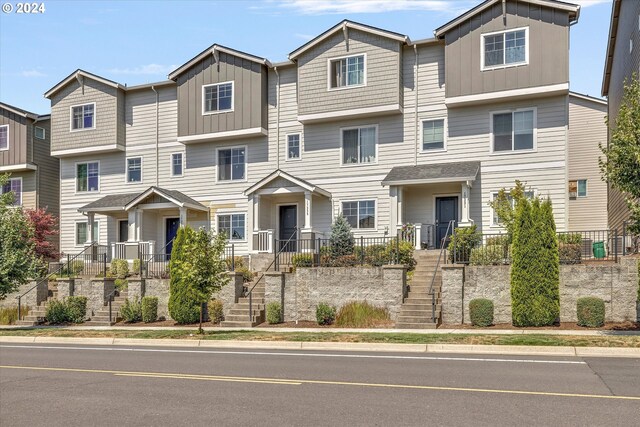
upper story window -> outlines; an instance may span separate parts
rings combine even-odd
[[[13,206],[18,206],[22,205],[22,178],[10,178],[7,183],[3,185],[0,189],[0,193],[3,194],[11,192],[13,193]]]
[[[536,109],[528,109],[505,112],[496,112],[491,114],[492,140],[492,152],[508,152],[526,150],[533,150],[535,146]]]
[[[343,88],[355,86],[361,86],[366,84],[365,77],[365,55],[357,55],[341,58],[333,59],[329,61],[329,85],[331,89]]]
[[[301,158],[301,151],[300,134],[291,134],[287,136],[287,160],[297,160]]]
[[[218,215],[218,233],[225,233],[225,234],[229,240],[236,241],[241,240],[239,241],[245,240],[245,214],[229,214],[225,215]]]
[[[366,200],[362,201],[358,201],[342,202],[342,212],[348,223],[355,229],[375,229],[375,212],[376,208],[374,200]]]
[[[76,166],[76,192],[95,192],[99,191],[99,162],[89,162],[87,163],[78,163]]]
[[[438,119],[436,120],[426,120],[422,122],[423,132],[423,151],[434,150],[445,150],[445,131],[444,133],[445,123],[444,119]]]
[[[225,82],[221,83],[208,85],[203,86],[203,106],[202,108],[203,114],[210,114],[233,111],[233,82]]]
[[[45,139],[46,134],[45,129],[41,127],[35,126],[34,130],[34,134],[36,138],[41,139]]]
[[[9,125],[4,125],[0,126],[0,150],[8,150],[9,148]]]
[[[528,28],[522,28],[513,30],[491,33],[482,35],[482,69],[487,69],[526,64],[528,63]]]
[[[80,105],[71,107],[72,114],[71,115],[71,130],[78,130],[95,129],[95,102],[90,104]]]
[[[174,177],[183,175],[183,154],[181,153],[175,153],[171,154],[171,176],[175,176]]]
[[[246,147],[239,147],[237,148],[222,149],[218,150],[218,181],[245,180],[246,172]]]
[[[346,129],[342,129],[342,160],[343,164],[358,164],[375,163],[377,159],[376,157],[377,145],[377,126],[370,126],[368,127],[363,127]]]
[[[133,158],[127,158],[127,183],[138,182],[142,181],[142,157],[135,157]]]

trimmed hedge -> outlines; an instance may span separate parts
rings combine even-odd
[[[484,327],[491,326],[494,321],[494,305],[491,300],[479,298],[471,300],[469,304],[470,320],[474,326]]]
[[[141,263],[140,259],[135,259],[133,260],[132,269],[132,273],[135,275],[140,275],[141,269]]]
[[[584,297],[577,300],[577,311],[578,325],[586,327],[602,327],[605,322],[605,305],[602,299],[594,297]]]
[[[581,264],[582,245],[578,243],[559,243],[559,258],[561,264]]]
[[[333,307],[325,303],[320,303],[316,308],[316,317],[318,325],[331,325],[335,321],[336,315],[336,309]]]
[[[130,323],[139,322],[142,318],[142,310],[140,302],[137,299],[132,301],[127,298],[124,303],[120,308],[120,314],[126,323]]]
[[[505,257],[505,247],[501,245],[486,245],[488,246],[479,247],[471,249],[470,260],[469,258],[470,265],[500,265],[505,264],[507,260]]]
[[[193,229],[189,227],[180,227],[173,244],[169,269],[173,272],[170,276],[170,284],[169,289],[170,293],[168,307],[170,316],[179,324],[191,324],[198,323],[200,319],[200,304],[189,293],[189,285],[179,272],[180,268],[173,268],[183,262],[185,257],[184,248],[187,237],[187,233],[195,233]]]
[[[266,316],[268,324],[277,324],[282,322],[282,313],[281,304],[278,302],[270,302],[266,308]]]
[[[292,256],[291,262],[293,266],[293,267],[297,268],[304,267],[312,267],[313,263],[313,255],[311,254],[296,254]]]
[[[64,323],[68,321],[68,315],[67,308],[66,304],[62,301],[57,300],[53,300],[48,303],[45,316],[46,320],[51,324],[57,324]]]
[[[208,302],[208,309],[209,317],[211,322],[216,324],[220,323],[224,320],[223,301],[215,299]]]
[[[127,260],[120,259],[116,259],[111,262],[110,271],[112,275],[120,279],[126,278],[129,274],[129,266]]]
[[[143,322],[148,323],[154,322],[157,320],[158,302],[158,297],[146,296],[141,299],[141,317]]]
[[[67,311],[67,318],[69,322],[78,323],[82,323],[85,319],[86,315],[87,301],[87,297],[83,296],[70,296],[66,298],[65,303]]]

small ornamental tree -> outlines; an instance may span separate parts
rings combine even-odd
[[[168,307],[170,316],[179,324],[187,324],[199,322],[200,310],[199,303],[189,296],[188,283],[183,275],[186,270],[181,266],[185,261],[187,254],[185,246],[190,234],[194,233],[193,229],[189,227],[179,227],[172,249],[169,267],[170,273],[170,286],[169,290],[170,294],[169,298]]]
[[[493,200],[489,202],[490,207],[492,208],[499,219],[501,224],[506,230],[510,240],[512,239],[514,231],[514,225],[516,213],[515,208],[520,200],[528,198],[526,196],[527,191],[524,184],[520,180],[515,180],[515,186],[511,189],[501,188]]]
[[[32,240],[34,244],[34,248],[36,255],[44,265],[48,262],[59,258],[59,254],[55,246],[52,241],[53,237],[59,234],[57,221],[55,217],[47,212],[44,208],[33,210],[27,210],[26,214],[34,231]]]
[[[351,227],[345,217],[341,214],[336,219],[331,228],[331,232],[329,241],[331,250],[330,254],[332,258],[340,257],[346,255],[352,255],[354,252],[354,239]]]

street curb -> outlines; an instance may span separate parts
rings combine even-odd
[[[523,355],[538,356],[601,357],[625,357],[640,358],[640,348],[600,347],[544,346],[481,345],[451,344],[418,344],[311,342],[275,341],[235,341],[159,339],[105,338],[51,337],[0,336],[0,343],[28,343],[106,345],[158,347],[187,347],[252,349],[293,350],[371,351],[386,352],[435,353]]]

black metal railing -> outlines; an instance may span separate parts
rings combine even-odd
[[[151,254],[147,253],[148,245],[139,246],[139,258],[141,261],[141,269],[140,273],[142,278],[157,278],[164,279],[169,278],[169,265],[171,257],[171,250],[167,250],[173,243],[175,239],[171,239],[156,253]]]
[[[235,271],[236,267],[236,265],[235,244],[231,243],[225,247],[222,257],[226,262],[227,267],[228,271]]]
[[[451,237],[449,236],[456,232],[454,228],[455,224],[455,220],[451,220],[448,224],[445,234],[440,243],[440,250],[430,285],[429,292],[431,296],[432,302],[432,322],[436,322],[436,315],[437,301],[436,294],[434,290],[435,281],[437,276],[440,264],[444,253],[444,262],[446,263],[446,253],[448,245],[447,240]]]
[[[621,240],[622,254],[623,256],[631,254],[635,254],[640,253],[640,234],[637,234],[631,231],[629,225],[629,221],[624,221],[622,227],[622,235]]]
[[[607,229],[605,230],[595,230],[563,232],[558,232],[558,241],[560,260],[561,263],[570,264],[575,264],[580,263],[585,260],[618,261],[618,257],[622,254],[622,246],[621,237],[616,229]]]

